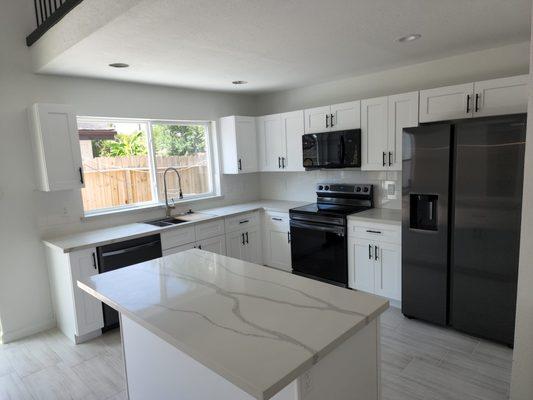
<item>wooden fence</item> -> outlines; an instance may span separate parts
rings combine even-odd
[[[149,165],[147,156],[131,156],[127,157],[99,157],[83,161],[85,187],[82,191],[82,195],[85,211],[91,210],[152,201],[151,179]],[[176,168],[180,172],[183,194],[197,194],[209,192],[209,175],[206,154],[200,153],[195,155],[183,156],[156,157],[157,170],[156,175],[159,198],[164,201],[163,176],[165,169],[171,166]],[[178,197],[178,175],[169,171],[167,178],[169,197]]]

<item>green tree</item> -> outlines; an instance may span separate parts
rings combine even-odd
[[[152,125],[152,133],[154,144],[156,154],[160,156],[180,156],[198,153],[205,152],[206,148],[205,127],[197,125],[161,125]]]
[[[104,140],[98,141],[96,146],[98,150],[94,156],[111,157],[132,156],[143,155],[147,154],[146,140],[142,131],[132,134],[117,134],[114,140]]]

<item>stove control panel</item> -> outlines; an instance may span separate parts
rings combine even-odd
[[[372,184],[363,184],[331,183],[332,184],[325,183],[319,183],[316,188],[317,194],[357,194],[368,195],[372,193]]]

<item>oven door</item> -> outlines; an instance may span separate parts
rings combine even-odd
[[[293,273],[300,275],[325,281],[342,286],[347,286],[348,281],[347,260],[347,245],[346,230],[345,226],[340,226],[300,221],[290,220],[291,244],[291,253]]]

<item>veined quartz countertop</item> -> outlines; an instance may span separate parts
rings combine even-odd
[[[121,313],[258,399],[269,399],[388,308],[388,301],[376,296],[342,288],[228,257],[195,249],[91,277],[83,282],[78,282],[78,286]]]
[[[374,208],[369,210],[358,213],[352,214],[347,217],[349,221],[359,221],[377,223],[381,223],[394,225],[401,226],[402,219],[402,215],[401,210],[395,209]]]
[[[108,244],[180,228],[188,225],[223,217],[262,209],[270,211],[287,212],[292,208],[307,204],[309,202],[282,201],[275,200],[263,200],[258,201],[210,209],[201,210],[190,215],[179,216],[180,219],[187,219],[190,221],[167,227],[158,227],[143,223],[133,223],[72,234],[60,237],[43,239],[44,243],[49,246],[61,249],[65,254],[74,251]]]

